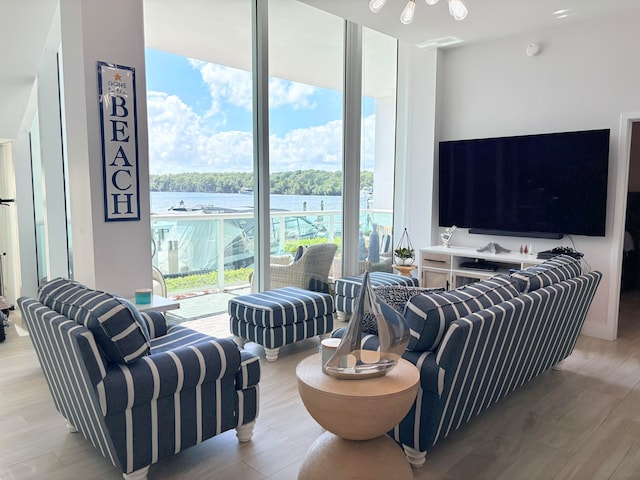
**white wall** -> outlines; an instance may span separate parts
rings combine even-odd
[[[582,332],[589,335],[610,339],[615,338],[617,321],[617,299],[619,284],[620,225],[614,224],[620,195],[626,195],[626,174],[619,177],[619,145],[621,116],[625,113],[640,111],[640,49],[636,48],[640,9],[594,22],[542,31],[535,34],[453,49],[443,53],[442,60],[438,65],[440,79],[438,97],[441,108],[438,119],[439,140],[446,140],[606,128],[611,129],[606,238],[574,236],[575,248],[583,252],[591,267],[605,274]],[[497,241],[507,248],[518,249],[520,244],[532,242],[536,252],[561,243],[569,246],[571,240],[556,241],[502,237],[483,237],[459,231],[454,234],[452,244],[481,247],[490,241]],[[538,56],[530,57],[525,54],[525,47],[532,41],[541,43],[542,49]]]
[[[433,244],[434,231],[432,224],[433,213],[434,161],[436,126],[436,107],[437,63],[439,55],[436,50],[422,50],[401,42],[398,54],[398,88],[396,162],[394,216],[394,241],[398,241],[405,227],[415,249]]]
[[[151,248],[148,147],[143,8],[142,0],[121,0],[106,2],[102,0],[60,0],[60,10],[62,41],[64,111],[64,126],[66,133],[66,152],[68,160],[74,278],[87,286],[132,298],[136,288],[151,288]],[[97,60],[135,68],[136,81],[138,166],[140,205],[140,221],[105,222],[101,134],[98,100]]]

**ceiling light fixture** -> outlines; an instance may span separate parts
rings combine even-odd
[[[467,9],[462,0],[448,0],[450,14],[457,20],[463,20],[467,15]],[[413,21],[416,5],[416,0],[409,0],[402,13],[400,19],[403,24],[409,24]],[[370,0],[369,5],[371,12],[378,13],[382,8],[386,2],[386,0]],[[433,5],[437,4],[439,0],[425,0],[428,5]]]

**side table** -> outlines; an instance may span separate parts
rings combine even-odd
[[[162,312],[166,312],[166,311],[180,308],[180,304],[178,301],[174,300],[154,294],[152,297],[151,302],[146,304],[138,304],[135,302],[135,298],[129,298],[128,300],[133,303],[137,310],[141,312],[151,310]]]
[[[415,400],[419,382],[419,373],[415,366],[403,359],[385,376],[359,380],[345,380],[337,379],[322,372],[320,354],[315,354],[301,361],[296,368],[299,394],[310,415],[327,431],[316,440],[307,453],[298,475],[299,480],[324,480],[328,478],[334,480],[360,478],[387,480],[391,478],[401,480],[413,478],[413,472],[402,450],[386,433],[402,420]]]

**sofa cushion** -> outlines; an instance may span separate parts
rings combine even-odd
[[[39,289],[39,301],[53,310],[78,323],[82,324],[92,332],[98,344],[109,361],[122,364],[128,364],[148,354],[150,349],[148,329],[143,328],[144,322],[135,308],[127,301],[107,293],[90,289],[77,282],[62,278],[57,278],[45,284]]]
[[[450,323],[469,314],[516,297],[520,294],[517,284],[517,280],[507,275],[499,274],[488,279],[470,284],[449,292],[438,294],[420,294],[413,297],[408,301],[405,311],[405,318],[409,325],[411,337],[407,349],[411,351],[427,351],[436,349],[448,328]]]
[[[444,288],[427,288],[408,286],[394,285],[396,286],[383,286],[373,287],[373,291],[378,298],[385,303],[401,314],[404,315],[406,305],[409,299],[418,294],[439,293],[443,292]],[[362,327],[362,332],[376,335],[378,334],[377,323],[375,316],[371,312],[364,315]]]
[[[568,255],[560,255],[550,259],[539,265],[522,270],[516,271],[510,275],[518,281],[520,289],[523,293],[528,293],[543,287],[581,275],[582,271],[580,260]]]

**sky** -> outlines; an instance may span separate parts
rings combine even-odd
[[[154,50],[146,49],[146,63],[150,170],[151,174],[191,172],[251,172],[253,155],[251,102],[252,90],[250,72],[204,62]],[[336,171],[342,169],[342,92],[312,86],[271,77],[269,84],[270,125],[270,165],[273,172],[312,169]],[[365,116],[363,124],[367,146],[373,144],[370,133],[374,125],[374,100],[368,99],[364,102]],[[368,146],[363,162],[367,166],[367,158],[373,156]]]

